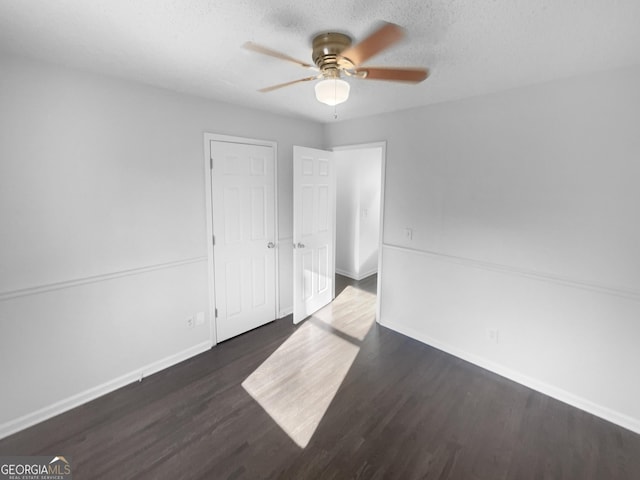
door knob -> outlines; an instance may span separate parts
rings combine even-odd
[[[267,249],[268,248],[270,249],[275,248],[275,244],[273,242],[269,242],[267,245]]]

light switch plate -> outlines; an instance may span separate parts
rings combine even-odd
[[[404,233],[405,240],[409,241],[412,240],[412,235],[413,233],[411,228],[405,228]]]

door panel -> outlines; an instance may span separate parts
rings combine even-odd
[[[266,233],[266,227],[265,223],[266,219],[266,189],[261,185],[260,187],[253,187],[251,191],[251,240],[264,240]]]
[[[267,292],[266,264],[265,259],[255,259],[252,263],[252,279],[253,307],[256,308],[263,306],[266,302]]]
[[[226,303],[226,317],[229,318],[241,313],[242,309],[241,300],[242,296],[241,287],[241,263],[239,262],[229,261],[224,263],[225,269],[225,281],[226,293],[225,297]]]
[[[329,286],[328,277],[329,269],[329,265],[328,250],[327,246],[323,246],[318,248],[318,292],[323,293]]]
[[[275,159],[272,147],[213,141],[211,145],[212,168],[211,172],[214,245],[215,302],[218,314],[216,322],[217,340],[222,341],[274,320],[276,316],[276,297],[275,282],[276,276],[275,249]]]
[[[335,258],[334,254],[335,238],[335,177],[332,152],[294,146],[294,322],[297,323],[333,300],[334,292]]]

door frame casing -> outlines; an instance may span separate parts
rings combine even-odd
[[[278,224],[278,159],[277,142],[273,141],[205,132],[204,139],[205,200],[206,212],[206,234],[209,308],[209,320],[210,336],[212,347],[217,344],[217,335],[215,311],[216,307],[215,300],[214,249],[213,244],[213,207],[211,157],[211,141],[271,147],[274,155],[274,237],[276,241],[275,256],[275,306],[274,319],[276,319],[280,310],[279,269],[279,249],[277,244],[279,237]]]
[[[381,290],[383,270],[383,252],[384,230],[384,201],[386,177],[386,159],[387,141],[379,141],[360,144],[352,144],[332,147],[331,150],[336,151],[355,150],[373,148],[381,148],[381,175],[380,198],[380,213],[379,218],[380,226],[379,230],[378,249],[377,296],[376,297],[376,321],[381,324]]]

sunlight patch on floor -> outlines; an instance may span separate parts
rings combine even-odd
[[[306,447],[330,405],[348,372],[360,349],[360,343],[373,324],[374,319],[375,295],[347,287],[335,301],[307,320],[266,360],[241,384],[252,397],[290,437],[301,449]]]
[[[312,316],[313,319],[321,320],[332,328],[337,330],[357,340],[362,341],[369,331],[374,321],[376,295],[372,293],[351,286],[347,286],[335,299],[333,302]],[[369,308],[362,308],[364,304]]]

